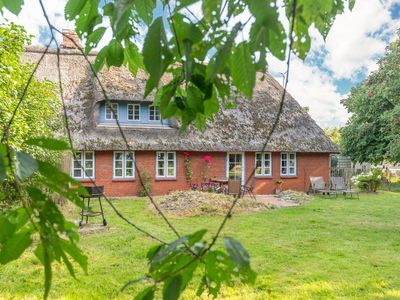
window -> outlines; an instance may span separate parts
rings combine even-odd
[[[296,153],[281,153],[281,175],[290,175],[288,176],[296,175]]]
[[[260,152],[255,154],[255,162],[256,166],[255,175],[258,176],[271,176],[272,174],[272,162],[271,153],[267,152],[263,152],[263,153]]]
[[[92,151],[84,151],[80,152],[76,152],[76,159],[73,160],[72,173],[72,177],[80,179],[85,179],[94,178],[95,176],[95,161],[94,152]]]
[[[243,166],[243,155],[240,153],[229,153],[228,156],[227,165],[228,169],[228,174],[227,174],[229,179],[242,180],[243,176],[244,169]]]
[[[174,152],[157,152],[156,155],[156,169],[157,167],[156,173],[158,178],[172,178],[176,177],[176,153]]]
[[[156,121],[161,120],[161,116],[159,111],[158,106],[149,106],[149,120],[154,121]]]
[[[134,152],[122,151],[114,151],[113,160],[113,178],[134,178],[135,176],[134,159],[135,159]]]
[[[114,120],[114,119],[118,120],[118,103],[109,103],[111,104],[106,104],[105,109],[105,119],[108,120]]]
[[[128,120],[132,120],[136,121],[140,120],[140,104],[128,104],[127,108],[128,112],[127,118]]]

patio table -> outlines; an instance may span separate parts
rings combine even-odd
[[[212,182],[218,185],[215,190],[217,192],[223,192],[225,193],[227,189],[228,182],[228,178],[213,178],[209,180]]]

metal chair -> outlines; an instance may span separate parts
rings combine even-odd
[[[104,186],[85,186],[86,192],[87,190],[87,195],[81,195],[81,197],[83,201],[83,205],[81,213],[81,221],[79,222],[79,226],[80,228],[83,224],[84,217],[86,217],[86,225],[88,222],[88,218],[91,217],[102,216],[103,224],[105,227],[107,224],[107,222],[104,216],[103,208],[102,206],[101,197],[103,197],[104,190]],[[100,211],[92,211],[90,207],[90,200],[93,198],[98,198],[99,203],[100,207]],[[87,206],[85,206],[85,200],[87,200]]]
[[[346,198],[347,195],[350,195],[350,198],[353,198],[353,194],[357,196],[358,200],[359,198],[359,192],[348,188],[347,187],[346,185],[343,177],[331,177],[330,180],[331,185],[331,189],[335,190],[336,192],[341,194]]]
[[[253,198],[256,202],[256,197],[254,193],[254,189],[256,180],[255,176],[252,176],[252,177],[250,185],[242,185],[241,188],[242,196],[243,196],[247,193],[249,194],[251,198]]]
[[[325,195],[329,196],[332,194],[337,194],[336,191],[329,189],[326,185],[323,179],[324,178],[320,176],[316,177],[310,176],[310,189],[311,193],[315,194],[318,193],[322,194],[324,197]]]

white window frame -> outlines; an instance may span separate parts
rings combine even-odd
[[[245,154],[244,152],[228,152],[226,158],[226,177],[229,178],[229,155],[233,155],[240,154],[242,157],[242,167],[241,182],[244,183],[245,179],[245,168],[246,164],[245,159],[246,159]]]
[[[106,102],[105,104],[105,120],[119,120],[119,104],[117,103],[110,103],[109,106]],[[108,109],[111,109],[110,114],[111,114],[111,118],[109,118],[107,117]],[[111,105],[112,109],[110,107]],[[115,115],[114,113],[115,111]]]
[[[297,176],[297,156],[295,152],[282,152],[280,156],[280,172],[281,176]],[[294,166],[292,167],[290,167],[290,162],[292,161],[294,162]],[[291,168],[294,168],[294,172],[293,173],[291,172],[290,171]],[[286,161],[286,166],[283,166],[283,161]],[[286,169],[286,173],[284,173],[283,174],[282,169]],[[290,159],[291,154],[292,155],[294,156],[294,159]],[[283,159],[283,155],[286,155],[286,159]]]
[[[130,121],[140,121],[141,111],[141,105],[139,104],[128,104],[127,107],[127,120]],[[132,118],[129,118],[129,110],[132,109]],[[137,106],[138,108],[138,112],[137,119],[135,113]]]
[[[258,177],[268,176],[272,176],[272,153],[270,152],[256,152],[255,155],[255,176]],[[257,155],[261,155],[261,174],[257,174]],[[269,173],[267,173],[265,172],[266,166],[265,162],[268,161],[269,163]],[[269,159],[267,160],[265,159],[265,155],[267,154],[269,155]]]
[[[176,152],[174,151],[157,151],[156,154],[156,178],[176,178],[177,172],[177,163]],[[174,156],[174,173],[173,175],[169,175],[168,172],[168,154],[171,154],[171,152]],[[164,163],[163,172],[164,170],[164,175],[159,175],[159,161],[160,161],[158,157],[162,152],[164,155],[164,159],[162,160]]]
[[[71,174],[73,178],[78,179],[95,179],[96,165],[95,152],[93,151],[79,151],[75,153],[81,155],[80,163],[80,167],[75,168],[74,164],[75,160],[76,159],[72,159],[72,169]],[[92,153],[92,157],[93,165],[92,169],[93,171],[93,176],[87,176],[86,174],[86,170],[85,165],[86,167],[86,161],[91,161],[86,159],[86,154],[88,153]],[[77,170],[81,170],[81,176],[75,176],[74,171]]]
[[[161,121],[161,114],[159,110],[159,107],[155,105],[150,105],[148,108],[148,120],[151,121]],[[154,111],[154,118],[157,115],[159,116],[159,119],[151,119],[151,110],[152,108],[157,110],[158,114],[156,114]]]
[[[135,152],[133,151],[114,151],[113,154],[113,179],[134,179],[136,171],[135,166]],[[122,161],[121,159],[122,165],[122,175],[117,177],[116,173],[116,169],[117,169],[115,165],[116,161],[116,154],[122,154]],[[132,166],[132,174],[131,176],[127,175],[127,169],[126,167],[127,157],[130,153],[133,155]]]

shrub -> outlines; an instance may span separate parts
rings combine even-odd
[[[375,168],[371,171],[366,173],[365,172],[358,175],[352,177],[352,183],[356,186],[362,191],[371,192],[376,192],[377,188],[380,186],[383,173],[382,172],[379,168]]]
[[[151,188],[151,178],[149,174],[145,169],[144,171],[142,171],[141,175],[144,187],[141,187],[141,188],[138,193],[139,198],[140,197],[144,197],[148,195],[146,194],[150,194]],[[147,191],[147,193],[146,193],[146,189]]]

